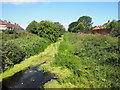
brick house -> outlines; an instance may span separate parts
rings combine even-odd
[[[15,23],[13,24],[10,22],[5,21],[7,20],[2,21],[0,18],[0,30],[9,30],[13,29],[20,30],[24,30],[20,25]]]

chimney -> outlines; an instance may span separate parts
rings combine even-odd
[[[17,25],[15,22],[14,25]]]
[[[12,23],[10,21],[7,23]]]

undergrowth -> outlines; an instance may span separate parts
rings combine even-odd
[[[45,69],[52,72],[53,70],[52,68],[50,71],[50,68],[60,67],[64,69],[68,69],[72,74],[69,75],[63,78],[62,76],[58,76],[57,84],[57,86],[59,82],[60,87],[65,88],[119,88],[120,84],[120,80],[119,75],[120,74],[119,67],[119,58],[118,53],[119,55],[118,39],[107,35],[103,35],[95,34],[96,35],[88,34],[75,34],[67,33],[64,37],[63,43],[62,41],[60,44],[58,54],[56,54],[55,60],[51,63],[49,69]],[[45,88],[49,88],[49,85],[53,82],[51,81],[46,84],[45,83]],[[57,71],[53,73],[57,74]],[[63,74],[67,74],[67,72],[65,73],[61,73]],[[62,72],[62,69],[61,70]]]

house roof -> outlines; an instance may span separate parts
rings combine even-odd
[[[7,22],[6,20],[2,21],[0,18],[0,25],[6,25],[7,28],[10,27],[17,29],[23,29],[20,25],[15,23],[15,24],[10,23],[12,22]]]
[[[100,27],[96,26],[98,27],[94,27],[93,30],[100,29],[102,28]]]

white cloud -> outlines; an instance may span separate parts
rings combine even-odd
[[[119,0],[0,0],[0,4],[2,2],[3,3],[7,3],[18,4],[29,3],[42,2],[119,2]]]
[[[5,3],[17,4],[20,5],[18,4],[30,3],[43,2],[50,2],[50,0],[0,0],[0,2]]]

